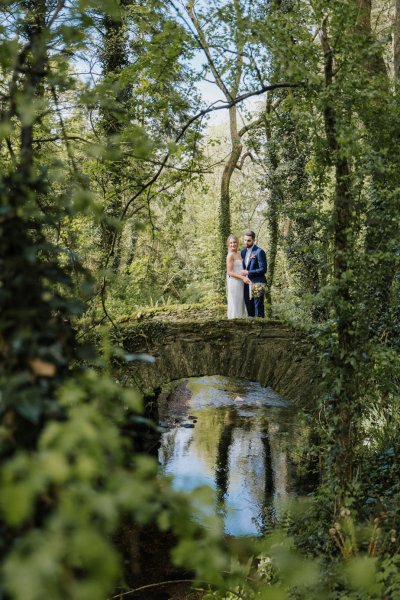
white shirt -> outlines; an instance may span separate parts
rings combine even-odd
[[[246,250],[245,261],[246,269],[248,266],[250,261],[250,257],[252,252],[253,246]]]

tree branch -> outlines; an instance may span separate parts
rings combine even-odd
[[[237,169],[242,170],[245,160],[247,157],[251,158],[252,162],[255,162],[255,160],[251,152],[252,151],[246,151],[242,156],[240,161],[236,166]]]
[[[229,102],[216,106],[222,100],[218,100],[207,108],[194,115],[185,125],[176,139],[175,142],[179,141],[183,136],[186,131],[197,119],[215,111],[228,109],[238,104],[251,97],[261,95],[266,92],[271,91],[276,89],[293,88],[303,87],[305,84],[304,82],[294,83],[283,83],[264,85],[258,90],[251,92],[247,92],[233,99]]]
[[[235,97],[237,95],[242,77],[243,65],[243,52],[245,44],[244,37],[242,33],[241,23],[242,19],[241,8],[239,0],[234,0],[234,6],[236,14],[237,25],[235,39],[236,46],[237,50],[236,67],[235,83],[232,89],[232,96]]]
[[[45,143],[50,142],[70,140],[75,141],[81,141],[85,143],[89,143],[91,141],[86,139],[79,136],[74,136],[66,135],[61,137],[59,136],[54,136],[46,138],[37,138],[32,142],[35,144]]]
[[[244,134],[260,125],[264,123],[265,119],[264,115],[251,122],[240,129],[238,133],[239,137],[243,137]]]
[[[202,29],[199,21],[194,10],[194,0],[190,0],[186,7],[188,14],[197,33],[198,41],[206,56],[210,67],[215,79],[215,82],[224,94],[228,101],[233,97],[232,95],[226,86],[214,62],[211,52],[210,47],[207,42],[206,38]]]
[[[50,29],[57,17],[60,12],[64,6],[65,4],[65,0],[60,0],[57,5],[52,16],[50,18],[47,24],[48,29]]]

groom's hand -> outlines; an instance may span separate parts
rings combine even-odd
[[[241,270],[240,273],[241,276],[246,276],[248,275],[248,271],[246,270]]]

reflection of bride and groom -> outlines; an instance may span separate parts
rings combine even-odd
[[[227,269],[227,289],[228,319],[252,317],[264,317],[264,299],[266,284],[265,274],[267,270],[266,252],[255,244],[255,233],[248,229],[244,233],[244,248],[238,253],[239,241],[236,236],[230,235],[227,240],[228,251],[226,263]]]

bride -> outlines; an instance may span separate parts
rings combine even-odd
[[[227,298],[228,308],[227,313],[228,319],[241,318],[246,318],[247,316],[244,299],[244,283],[250,283],[248,277],[240,275],[240,272],[243,268],[242,263],[242,259],[238,251],[239,240],[236,236],[230,235],[227,240],[228,252],[226,261],[227,277]]]

